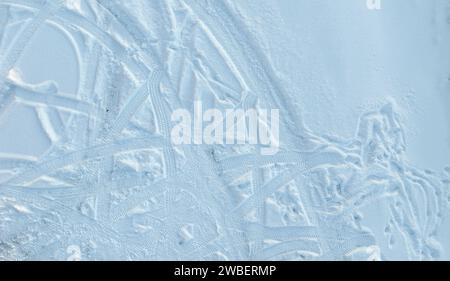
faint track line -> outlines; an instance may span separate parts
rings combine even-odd
[[[139,139],[123,140],[117,141],[111,144],[107,144],[99,145],[78,151],[72,152],[62,156],[54,158],[39,164],[23,172],[6,183],[6,184],[13,185],[20,184],[24,182],[30,181],[57,169],[86,160],[111,155],[115,153],[152,147],[162,147],[168,144],[163,139],[156,137],[152,139],[144,138],[146,139]]]
[[[56,1],[47,1],[28,25],[18,35],[12,43],[8,47],[4,54],[0,55],[0,94],[1,98],[0,107],[0,114],[3,114],[12,101],[11,92],[5,90],[5,79],[21,55],[35,33],[47,18],[51,17],[61,7],[63,0],[58,0]]]
[[[7,83],[12,86],[12,91],[19,100],[25,103],[38,104],[54,107],[64,110],[69,111],[81,113],[86,115],[90,115],[97,116],[96,111],[93,105],[71,97],[67,95],[52,95],[25,88],[25,87],[15,84]]]

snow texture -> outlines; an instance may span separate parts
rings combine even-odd
[[[381,0],[379,5],[369,5],[367,0],[261,0],[238,1],[224,0],[46,0],[0,0],[0,260],[450,260],[450,2],[445,0]],[[274,108],[280,110],[280,148],[276,155],[262,155],[260,145],[173,145],[170,139],[171,112],[179,108],[193,109],[194,101],[201,101],[204,107],[222,110],[241,108]]]

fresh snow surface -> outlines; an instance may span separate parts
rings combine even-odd
[[[0,0],[0,260],[450,260],[450,0],[156,0]],[[276,154],[263,154],[264,144],[175,144],[171,141],[172,113],[181,107],[194,114],[194,102],[201,102],[205,110],[279,109],[279,148]]]

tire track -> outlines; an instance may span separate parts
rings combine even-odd
[[[155,136],[153,139],[138,139],[122,140],[109,144],[98,145],[85,149],[73,152],[48,160],[33,167],[21,173],[10,180],[5,184],[12,185],[16,185],[33,180],[60,168],[83,161],[96,158],[108,156],[121,152],[132,150],[136,150],[151,147],[163,147],[167,145],[166,141]]]
[[[2,55],[0,55],[0,95],[1,99],[0,106],[0,116],[5,112],[7,107],[12,103],[13,97],[11,92],[6,90],[5,79],[8,75],[9,71],[13,68],[33,36],[42,24],[50,17],[59,10],[62,4],[63,0],[59,0],[55,1],[47,1],[32,20],[17,36]]]
[[[8,82],[7,84],[11,87],[12,91],[18,99],[21,102],[33,105],[37,104],[55,107],[59,109],[72,112],[79,113],[89,116],[91,115],[96,116],[98,115],[94,106],[88,103],[71,97],[67,95],[52,95],[45,93],[40,92],[26,88],[17,84],[12,84]]]

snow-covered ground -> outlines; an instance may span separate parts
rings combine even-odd
[[[242,1],[220,0],[129,0],[0,0],[0,260],[313,260],[450,260],[450,2],[446,0],[254,0]],[[278,109],[280,117],[279,152],[266,156],[263,144],[194,144],[176,145],[171,141],[172,113],[181,108],[194,113],[194,102],[201,102],[204,108],[222,111],[233,109]]]

